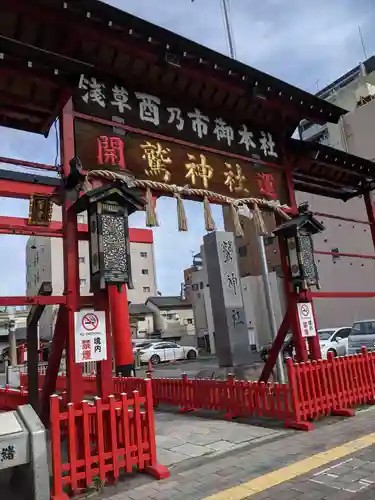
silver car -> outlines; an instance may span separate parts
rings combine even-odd
[[[375,319],[371,319],[367,320],[363,320],[359,321],[353,323],[352,329],[348,338],[348,354],[350,355],[360,353],[362,347],[364,347],[371,351],[375,350]]]

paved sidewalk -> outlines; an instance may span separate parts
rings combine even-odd
[[[158,460],[172,470],[174,466],[199,457],[213,460],[217,456],[229,451],[238,451],[244,447],[267,440],[276,438],[284,435],[289,431],[279,428],[271,428],[226,421],[221,419],[203,418],[192,415],[185,415],[168,412],[156,412],[155,416],[156,424],[156,441],[158,453]]]
[[[352,480],[369,479],[371,472],[371,462],[375,461],[375,447],[367,444],[363,449],[355,443],[345,449],[343,445],[375,431],[375,415],[373,410],[358,413],[356,417],[349,419],[325,419],[314,431],[307,433],[295,431],[289,431],[279,434],[273,434],[271,429],[267,440],[251,441],[245,446],[224,453],[219,456],[205,455],[176,463],[171,468],[171,479],[158,482],[144,475],[136,474],[132,479],[126,479],[115,487],[106,488],[103,496],[109,500],[209,500],[243,500],[247,498],[281,500],[306,499],[316,500],[325,498],[328,490],[329,497],[344,500],[352,495],[364,495],[372,491],[375,499],[375,494],[371,484],[360,493],[338,490],[324,483],[326,474],[322,471],[340,462],[351,459],[365,462],[348,462],[349,476]],[[278,476],[278,482],[268,482],[262,490],[252,491],[241,486],[256,478],[262,477],[272,472]],[[293,464],[300,472],[289,476],[279,470]],[[304,470],[300,462],[319,453],[319,459],[313,457],[312,467]],[[185,416],[197,430],[200,424],[194,415]],[[344,449],[345,455],[337,458],[332,448]],[[375,443],[374,434],[371,443]],[[369,473],[362,477],[365,471]]]

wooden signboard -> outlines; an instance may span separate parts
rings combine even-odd
[[[239,160],[224,153],[212,153],[203,149],[191,147],[153,137],[147,134],[131,133],[108,126],[89,121],[77,119],[75,123],[76,153],[79,157],[85,170],[98,169],[112,169],[120,172],[127,170],[133,173],[137,179],[158,181],[163,183],[209,190],[233,198],[244,198],[253,197],[271,200],[279,200],[281,204],[288,204],[288,198],[284,172],[281,168],[263,165],[252,160]]]
[[[282,163],[282,151],[280,138],[270,132],[248,123],[236,122],[236,115],[230,122],[224,117],[220,116],[220,109],[213,115],[192,104],[186,104],[183,91],[178,102],[150,94],[138,88],[134,89],[122,82],[104,81],[98,78],[82,75],[73,99],[74,108],[76,112],[128,125],[134,128],[186,141],[195,144],[229,152],[256,160],[260,160],[269,163],[278,164]]]

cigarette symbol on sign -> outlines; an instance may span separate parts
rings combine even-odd
[[[301,312],[304,316],[308,316],[309,314],[309,307],[306,305],[302,305],[301,308]]]
[[[92,313],[88,313],[83,316],[82,321],[82,325],[85,330],[89,331],[93,331],[98,327],[99,321],[98,317],[94,314]]]

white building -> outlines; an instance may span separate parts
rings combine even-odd
[[[166,340],[172,340],[177,341],[183,345],[187,345],[196,346],[196,331],[194,321],[194,317],[192,305],[189,301],[178,296],[156,296],[154,297],[149,297],[145,305],[152,311],[154,320],[154,336]]]
[[[63,260],[63,242],[61,238],[29,237],[26,248],[26,283],[28,296],[36,295],[43,282],[52,282],[53,295],[62,295],[64,287]],[[134,289],[128,289],[128,300],[133,304],[144,304],[149,296],[155,296],[157,292],[155,262],[152,230],[146,229],[130,229],[130,248],[132,273]],[[82,297],[90,294],[89,241],[79,241],[79,263],[80,293]],[[39,333],[42,338],[52,337],[57,310],[53,305],[45,309],[39,324]],[[61,220],[61,209],[54,205],[53,220]],[[79,214],[78,219],[79,224],[85,224],[85,214]]]
[[[375,57],[374,55],[318,92],[316,96],[329,102],[345,109],[349,112],[352,112],[366,103],[375,93]],[[313,124],[307,121],[300,122],[299,133],[302,140],[313,140],[332,147],[342,150],[347,151],[346,142],[346,134],[343,125],[343,119],[337,124]]]

